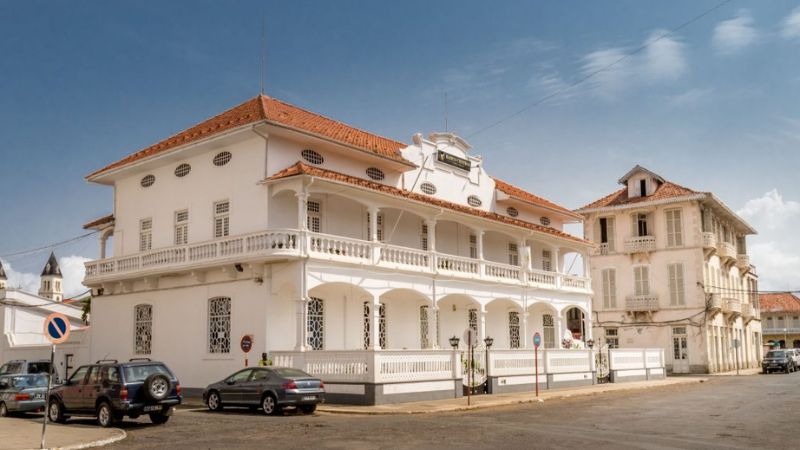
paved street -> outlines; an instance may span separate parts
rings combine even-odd
[[[221,448],[251,448],[268,445],[272,448],[306,448],[310,447],[359,449],[376,448],[548,448],[563,447],[576,448],[590,445],[596,448],[797,448],[797,419],[800,415],[800,374],[738,377],[716,377],[705,383],[664,387],[636,391],[616,392],[501,408],[455,413],[379,416],[320,414],[309,416],[268,417],[244,410],[215,413],[180,410],[168,425],[161,427],[150,426],[145,420],[125,424],[129,437],[112,448]]]

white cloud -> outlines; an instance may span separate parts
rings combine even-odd
[[[625,58],[625,51],[621,48],[607,48],[592,52],[583,57],[582,72],[586,75],[594,74],[590,80],[591,84],[597,93],[605,97],[613,97],[627,85],[626,81],[632,76],[635,71],[635,65],[631,57]],[[610,64],[614,64],[614,66],[607,68]]]
[[[714,91],[714,88],[707,88],[703,89],[699,88],[694,88],[687,91],[666,97],[666,100],[669,105],[675,107],[684,107],[695,106],[708,100],[712,95]]]
[[[800,286],[800,235],[796,233],[796,224],[800,216],[800,202],[785,199],[777,190],[773,189],[760,197],[748,200],[738,214],[753,225],[759,234],[749,238],[748,252],[760,278],[760,290],[773,290],[796,289]]]
[[[75,255],[68,256],[59,258],[59,265],[62,271],[64,296],[67,298],[81,294],[89,289],[82,284],[85,273],[85,268],[84,263],[91,259]],[[36,273],[32,273],[16,271],[8,261],[2,261],[8,279],[7,285],[12,288],[20,288],[27,292],[35,294],[38,292],[40,284],[40,276]]]
[[[741,10],[735,18],[721,22],[715,27],[712,39],[712,45],[718,54],[729,55],[736,53],[755,43],[758,38],[758,33],[753,24],[753,19],[748,10]]]
[[[667,32],[666,30],[657,30],[652,32],[647,42],[651,45],[646,48],[643,58],[644,71],[653,79],[658,80],[674,80],[686,73],[688,66],[684,53],[684,44],[673,37],[667,36],[659,39],[660,36],[664,36]]]
[[[793,39],[800,38],[800,7],[793,10],[784,20],[781,27],[781,34],[784,38],[789,39]]]

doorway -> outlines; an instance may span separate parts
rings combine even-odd
[[[674,374],[684,374],[689,373],[688,348],[688,337],[686,327],[672,327],[672,334],[673,364],[672,370]]]

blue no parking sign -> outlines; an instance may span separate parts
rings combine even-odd
[[[44,323],[44,335],[53,345],[65,342],[69,338],[70,332],[70,323],[68,318],[64,314],[58,313],[53,313],[47,317]]]
[[[541,335],[537,332],[536,332],[533,337],[533,343],[536,348],[537,348],[540,346],[541,342]]]

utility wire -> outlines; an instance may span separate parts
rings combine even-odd
[[[707,10],[661,35],[655,39],[650,40],[609,64],[587,74],[575,81],[545,96],[540,98],[533,103],[468,135],[467,138],[475,136],[517,116],[581,84],[597,75],[610,69],[628,58],[637,54],[656,43],[699,20],[730,2],[733,0],[724,0]]]
[[[100,232],[96,230],[91,232],[61,241],[60,241],[36,248],[32,249],[24,250],[16,252],[3,255],[0,255],[0,258],[5,259],[9,259],[15,257],[25,256],[39,252],[43,250],[53,249],[59,247],[75,242]]]

